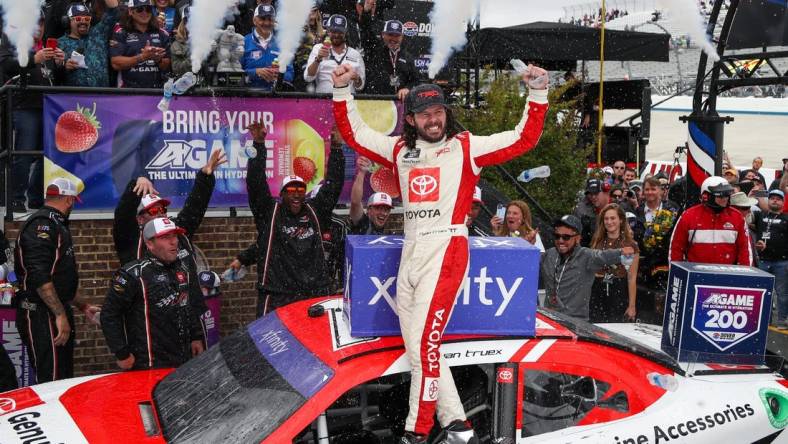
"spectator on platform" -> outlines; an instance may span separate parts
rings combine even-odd
[[[624,184],[624,176],[626,169],[626,163],[622,160],[617,160],[612,164],[613,174],[613,184]]]
[[[788,328],[788,214],[782,211],[785,204],[785,193],[780,190],[771,190],[769,193],[768,210],[755,216],[755,230],[756,241],[755,246],[759,253],[760,259],[759,268],[775,276],[775,289],[773,298],[776,302],[777,308],[777,318],[772,322],[782,329]]]
[[[167,33],[159,28],[158,19],[153,15],[151,0],[128,0],[128,10],[120,17],[120,29],[110,38],[110,49],[111,65],[114,70],[118,71],[118,86],[125,88],[161,88],[166,80],[166,73],[170,70],[171,61],[169,48],[170,44],[170,39]]]
[[[347,30],[345,40],[349,46],[356,48],[360,47],[360,35],[358,21],[360,14],[358,7],[358,0],[323,0],[317,2],[320,8],[324,25],[327,27],[330,22],[330,17],[336,15],[342,15],[348,19]]]
[[[179,16],[178,11],[174,6],[174,0],[154,0],[155,4],[154,3],[153,13],[156,17],[158,23],[159,29],[166,31],[168,34],[172,34],[175,28],[180,21],[181,20]]]
[[[116,272],[111,283],[102,308],[101,325],[108,347],[117,360],[117,366],[123,370],[170,367],[177,367],[204,351],[204,332],[200,319],[200,313],[194,310],[192,287],[197,287],[202,301],[202,291],[197,280],[191,275],[189,263],[180,256],[180,236],[186,232],[166,217],[158,217],[147,222],[143,229],[145,252],[141,258],[124,265]]]
[[[736,169],[732,168],[728,168],[723,171],[723,178],[731,185],[738,182],[738,173]]]
[[[17,330],[20,332],[21,340],[30,352],[31,363],[35,371],[37,383],[59,380],[73,377],[73,355],[75,343],[74,318],[72,304],[90,318],[94,317],[99,308],[86,302],[78,292],[79,284],[79,275],[72,238],[68,225],[70,213],[79,198],[77,186],[68,179],[57,178],[48,183],[45,205],[30,216],[21,229],[16,244],[14,266],[19,288],[15,296]]]
[[[579,219],[572,215],[565,215],[553,223],[555,247],[549,249],[543,254],[541,264],[541,279],[544,285],[546,294],[544,305],[548,308],[582,320],[589,320],[591,288],[589,283],[593,281],[595,273],[605,266],[620,263],[621,254],[631,255],[636,252],[630,245],[619,249],[596,250],[580,246],[580,234],[583,228]]]
[[[294,71],[296,74],[294,80],[294,87],[296,91],[307,91],[307,84],[302,74],[307,66],[310,54],[314,46],[323,42],[326,32],[323,27],[321,11],[316,7],[312,7],[307,22],[304,27],[301,41],[296,53],[294,64]]]
[[[758,199],[751,198],[742,192],[732,193],[730,200],[731,207],[740,212],[744,218],[746,223],[750,245],[750,251],[753,258],[753,266],[758,267],[759,265],[759,259],[758,252],[756,248],[755,234],[753,230],[754,228],[754,218],[752,210],[754,206],[758,203]]]
[[[482,191],[480,187],[476,186],[474,190],[472,205],[466,223],[468,230],[470,236],[487,237],[491,235],[488,231],[477,222],[483,206],[484,204],[482,197]]]
[[[752,168],[747,170],[742,171],[740,174],[740,180],[744,180],[747,174],[751,172],[760,177],[761,182],[765,184],[765,178],[760,172],[761,167],[762,169],[763,163],[763,159],[759,156],[752,159]]]
[[[316,296],[332,293],[332,282],[322,243],[323,228],[330,225],[332,211],[339,197],[343,185],[344,171],[344,156],[340,144],[332,142],[325,181],[314,199],[305,200],[307,184],[303,178],[293,175],[284,177],[280,190],[281,202],[275,200],[266,181],[266,150],[265,143],[266,132],[261,122],[249,126],[257,153],[248,163],[246,180],[250,206],[258,233],[257,242],[258,250],[257,265],[258,283],[258,297],[256,313],[258,317],[286,304]]]
[[[348,30],[348,23],[346,17],[342,15],[336,14],[329,17],[328,31],[330,39],[330,44],[320,43],[314,46],[310,55],[303,75],[306,82],[315,82],[315,93],[331,93],[333,89],[332,73],[337,66],[344,64],[352,65],[355,76],[350,84],[351,92],[363,89],[365,84],[365,62],[358,50],[349,46],[346,41],[346,37]]]
[[[606,265],[597,273],[593,283],[590,301],[590,322],[609,322],[634,321],[637,312],[636,305],[637,292],[636,283],[639,258],[637,243],[634,239],[624,211],[619,204],[608,204],[600,213],[597,220],[597,228],[591,242],[591,248],[597,250],[619,249],[625,246],[633,248],[635,252],[632,263],[629,267],[620,264]]]
[[[678,219],[671,240],[670,251],[670,260],[706,263],[752,265],[753,259],[749,248],[750,244],[745,221],[741,214],[730,206],[730,199],[733,189],[726,179],[718,176],[713,176],[703,181],[701,188],[701,203],[686,210]]]
[[[373,21],[371,13],[371,4],[374,4],[374,0],[365,0],[360,22],[360,26],[362,38],[361,45],[364,51],[365,63],[375,69],[371,69],[367,77],[366,93],[375,94],[397,95],[399,100],[403,100],[411,88],[417,85],[419,81],[419,74],[415,65],[415,57],[402,47],[404,38],[403,31],[403,24],[398,20],[389,20],[384,23]],[[383,30],[379,35],[375,32],[379,29]]]
[[[365,179],[369,170],[372,165],[371,161],[363,156],[359,156],[356,163],[356,174],[351,191],[350,214],[350,233],[356,235],[381,235],[385,233],[385,228],[386,224],[389,219],[393,205],[392,198],[387,193],[379,192],[372,194],[368,199],[366,212],[365,213],[361,203],[364,189]]]
[[[20,67],[15,48],[4,33],[0,39],[0,68],[5,79],[10,79],[19,76],[16,82],[21,85],[54,86],[56,82],[53,75],[56,68],[64,63],[64,52],[58,48],[53,49],[44,47],[44,21],[42,17],[39,21],[34,36],[33,47],[29,54],[28,65]],[[13,109],[10,118],[14,129],[13,146],[14,151],[43,151],[43,123],[42,119],[43,103],[43,93],[23,90],[11,93]],[[21,155],[12,157],[12,166],[10,182],[12,200],[8,211],[22,213],[26,211],[25,196],[27,196],[27,207],[38,210],[43,204],[43,159],[39,157]]]
[[[188,23],[191,7],[186,7],[181,14],[181,20],[176,28],[170,45],[171,61],[171,71],[174,78],[179,78],[188,72],[192,71],[190,43],[189,38]]]
[[[575,209],[574,215],[580,219],[582,225],[581,236],[582,237],[581,244],[585,246],[590,244],[591,238],[596,229],[596,218],[602,208],[606,206],[609,202],[609,196],[608,192],[604,190],[602,182],[598,179],[592,178],[587,180],[585,193],[586,197],[585,201],[578,205]]]
[[[67,13],[70,28],[66,34],[58,39],[58,46],[65,54],[64,74],[64,85],[71,86],[96,87],[110,87],[108,48],[108,42],[114,31],[114,27],[118,18],[118,0],[105,0],[106,9],[103,14],[101,20],[91,26],[92,16],[86,6],[80,3],[72,4]]]
[[[274,31],[276,11],[273,6],[261,4],[256,7],[254,19],[254,30],[245,36],[244,47],[244,52],[241,63],[246,73],[248,85],[267,91],[272,90],[280,76],[278,61],[280,50]],[[292,62],[287,67],[281,80],[292,85],[294,74]]]
[[[526,202],[519,200],[513,200],[507,205],[505,217],[503,220],[496,215],[491,218],[491,226],[495,236],[506,237],[520,237],[538,248],[543,252],[545,251],[539,232],[539,228],[533,228],[531,209]]]
[[[258,5],[268,5],[276,8],[278,2],[273,0],[241,0],[237,6],[238,12],[233,21],[225,23],[225,25],[234,25],[236,32],[242,35],[246,35],[252,32],[254,28],[253,18]]]
[[[45,22],[43,37],[44,41],[49,38],[53,38],[58,39],[69,32],[69,24],[66,19],[68,18],[67,13],[71,6],[75,4],[81,4],[87,7],[91,6],[89,0],[48,0],[45,7],[42,11]]]

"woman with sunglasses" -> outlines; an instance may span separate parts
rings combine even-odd
[[[128,0],[128,10],[120,18],[120,28],[113,36],[110,41],[110,54],[112,68],[118,72],[118,86],[126,88],[161,88],[165,80],[165,75],[170,69],[171,61],[169,48],[170,42],[169,33],[159,29],[158,21],[154,15],[151,0]]]
[[[597,220],[597,227],[591,242],[591,248],[599,250],[619,249],[626,246],[633,248],[635,253],[630,267],[620,264],[605,265],[596,275],[592,289],[590,305],[590,322],[607,322],[634,321],[636,314],[636,281],[639,257],[637,243],[633,239],[632,232],[627,222],[625,213],[619,204],[608,204],[599,214]]]
[[[531,211],[526,202],[519,200],[514,200],[507,205],[506,214],[504,220],[494,215],[491,220],[491,224],[495,236],[510,237],[519,237],[527,241],[538,248],[543,252],[545,251],[538,229],[532,228],[532,218]]]

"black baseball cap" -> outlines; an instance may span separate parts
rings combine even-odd
[[[276,13],[275,9],[272,5],[264,4],[259,4],[255,10],[255,17],[275,17]]]
[[[554,228],[562,226],[572,229],[579,235],[582,231],[582,224],[579,218],[573,215],[565,215],[560,218],[555,220],[553,224]]]
[[[433,84],[423,84],[417,86],[411,90],[406,97],[405,104],[405,110],[406,114],[418,113],[433,105],[439,105],[446,107],[444,94],[442,88]]]
[[[385,22],[383,30],[383,34],[390,34],[403,35],[403,23],[398,20],[389,20]]]
[[[332,14],[329,18],[327,27],[329,31],[347,33],[348,28],[348,24],[347,19],[344,15],[338,14]]]
[[[602,185],[601,180],[593,178],[587,179],[585,193],[588,194],[596,194],[602,192]]]

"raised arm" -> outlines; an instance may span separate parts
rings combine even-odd
[[[548,92],[546,80],[547,72],[540,68],[529,66],[529,70],[521,76],[523,80],[528,86],[530,90],[527,102],[520,121],[513,130],[486,136],[471,136],[471,155],[477,169],[483,167],[507,162],[525,153],[536,146],[541,136],[548,107],[547,96]]]
[[[378,163],[390,168],[394,166],[395,159],[393,158],[394,148],[398,138],[386,136],[371,129],[361,118],[350,90],[349,84],[357,75],[354,69],[348,65],[340,65],[332,74],[334,85],[334,116],[336,123],[343,138],[350,147],[364,156]]]
[[[247,165],[247,174],[246,181],[250,210],[252,211],[257,228],[259,233],[262,224],[268,224],[267,217],[271,209],[275,204],[274,198],[271,194],[267,181],[267,176],[265,172],[266,160],[266,149],[265,142],[266,132],[262,123],[251,124],[248,128],[254,139],[254,146],[258,154],[253,158],[250,158]]]

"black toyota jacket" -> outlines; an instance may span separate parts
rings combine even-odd
[[[65,306],[74,299],[79,285],[78,270],[71,236],[68,226],[68,220],[64,214],[52,207],[44,206],[31,215],[20,231],[15,250],[14,268],[20,290],[17,294],[16,301],[26,298],[35,303],[42,303],[36,289],[42,285],[52,281],[61,303]]]
[[[298,215],[294,215],[273,198],[267,184],[265,170],[265,145],[255,144],[258,154],[255,158],[249,160],[247,167],[247,189],[250,207],[253,214],[258,233],[257,243],[258,247],[257,267],[258,287],[265,292],[280,295],[267,306],[274,308],[305,298],[331,293],[332,281],[322,241],[323,227],[330,227],[332,211],[339,197],[343,185],[345,159],[341,149],[331,149],[325,181],[314,199],[306,201]]]
[[[363,48],[365,65],[369,67],[374,67],[378,69],[368,69],[365,82],[364,93],[373,94],[396,94],[401,87],[411,89],[419,83],[419,73],[415,64],[415,59],[402,45],[392,65],[392,56],[389,49],[382,40],[380,36],[383,26],[382,21],[372,19],[369,12],[364,12],[361,16],[360,26],[361,30],[361,47]],[[395,88],[391,83],[391,77],[395,72],[400,84]]]
[[[108,346],[118,360],[126,359],[132,353],[135,358],[134,369],[180,366],[191,358],[191,341],[205,339],[198,313],[190,302],[190,278],[189,267],[184,261],[178,260],[171,264],[164,264],[146,252],[143,258],[126,264],[116,272],[102,307],[101,324]]]

